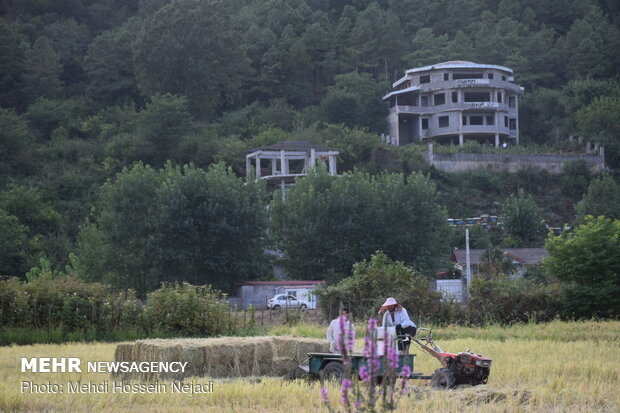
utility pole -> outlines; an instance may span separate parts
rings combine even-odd
[[[469,233],[469,228],[466,228],[466,272],[467,288],[468,299],[469,301],[472,279],[471,269],[470,254]]]

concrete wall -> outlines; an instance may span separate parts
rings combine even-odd
[[[427,161],[439,170],[446,172],[462,172],[470,170],[481,169],[493,171],[505,171],[514,172],[525,169],[543,169],[553,174],[558,174],[562,172],[563,165],[567,162],[571,161],[584,160],[587,164],[592,172],[602,172],[605,168],[604,157],[602,154],[596,155],[559,155],[545,154],[537,155],[533,154],[529,155],[505,154],[472,154],[468,153],[446,154],[435,154],[424,151]]]

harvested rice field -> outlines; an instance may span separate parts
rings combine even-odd
[[[219,350],[203,348],[216,344],[196,339],[153,348],[157,341],[145,340],[142,350],[151,357],[165,357],[163,352],[188,351],[190,356],[209,365],[195,368],[196,374],[211,374],[204,377],[188,377],[182,382],[163,377],[149,382],[134,380],[124,382],[128,387],[113,392],[113,383],[123,383],[109,373],[93,372],[21,373],[21,357],[79,357],[82,367],[89,361],[135,360],[133,350],[111,343],[16,346],[0,348],[0,412],[305,412],[326,411],[320,396],[320,384],[316,381],[271,377],[287,371],[286,367],[260,366],[269,360],[276,365],[284,357],[289,364],[305,349],[294,340],[282,336],[277,349],[274,337],[220,338]],[[489,385],[448,391],[434,391],[424,382],[410,382],[407,395],[400,403],[398,411],[479,412],[619,412],[620,405],[620,322],[588,322],[572,323],[554,322],[546,324],[531,324],[508,327],[466,328],[455,327],[435,329],[436,342],[445,350],[457,352],[469,349],[494,359]],[[320,344],[321,327],[303,326],[275,333],[295,334],[303,330],[310,339],[303,342]],[[417,350],[415,371],[430,373],[439,366],[435,360]],[[63,393],[21,392],[24,382],[31,385],[63,384]],[[66,384],[79,382],[107,387],[107,391],[70,392]],[[156,382],[167,391],[139,393],[139,386]],[[329,386],[328,391],[333,407],[339,407],[340,392],[336,386]],[[173,385],[185,385],[186,392],[172,390]],[[228,345],[239,348],[236,354],[229,353]],[[255,345],[261,350],[250,350],[250,343],[264,343]],[[196,347],[204,349],[196,356]]]

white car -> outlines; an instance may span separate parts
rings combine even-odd
[[[304,310],[309,307],[309,303],[304,300],[300,300],[295,297],[291,295],[279,294],[268,300],[267,305],[269,309],[277,310],[283,308],[298,308]]]

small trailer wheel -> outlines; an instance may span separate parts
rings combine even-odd
[[[344,371],[344,365],[339,361],[330,361],[323,368],[320,373],[321,384],[324,384],[326,381],[333,380],[337,381],[339,383],[341,382]]]
[[[456,387],[456,378],[453,371],[447,368],[441,368],[436,370],[432,376],[431,381],[431,385],[436,388],[445,389],[447,390]]]

